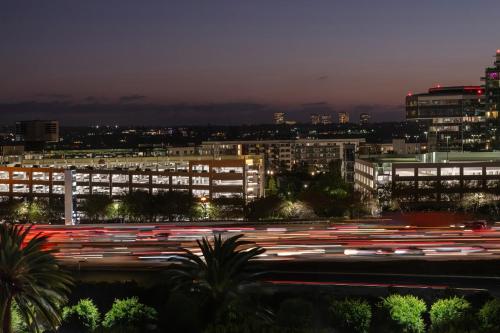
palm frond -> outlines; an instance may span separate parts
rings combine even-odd
[[[253,281],[258,276],[250,271],[251,261],[266,251],[251,242],[242,240],[243,235],[237,235],[224,239],[220,234],[214,236],[212,240],[205,238],[196,241],[201,253],[200,257],[188,249],[184,249],[184,253],[180,255],[181,260],[170,267],[167,271],[170,280],[176,287],[186,289],[199,291],[207,295],[216,303],[221,303],[237,294],[240,288],[241,284]]]
[[[26,227],[6,224],[0,224],[0,293],[9,297],[2,297],[2,303],[12,299],[18,305],[19,311],[34,332],[38,332],[40,320],[55,330],[61,321],[60,307],[66,302],[66,296],[69,292],[72,281],[71,277],[60,269],[53,254],[53,250],[47,249],[47,237],[39,232],[30,238],[31,225]]]

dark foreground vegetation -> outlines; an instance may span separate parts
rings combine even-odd
[[[214,317],[214,309],[206,297],[198,293],[181,291],[167,284],[147,288],[141,287],[134,282],[124,283],[82,283],[75,286],[63,311],[63,323],[57,332],[177,332],[196,333],[281,332],[300,333],[319,332],[438,332],[449,333],[474,332],[481,333],[500,332],[500,300],[482,294],[462,297],[449,290],[426,296],[419,296],[396,294],[381,298],[367,296],[347,297],[334,296],[320,289],[314,292],[292,292],[249,287],[228,303],[222,312]],[[22,324],[17,324],[20,332],[25,332]]]

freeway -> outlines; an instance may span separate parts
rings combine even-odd
[[[341,262],[354,263],[364,262],[368,263],[394,261],[408,262],[500,260],[500,225],[496,224],[489,228],[476,230],[462,226],[434,227],[421,227],[393,225],[381,221],[377,223],[295,224],[237,225],[239,224],[214,226],[191,224],[119,224],[66,226],[34,225],[31,231],[32,235],[39,233],[49,236],[48,246],[57,250],[55,254],[60,263],[66,266],[82,268],[145,269],[164,267],[177,259],[183,247],[198,253],[195,240],[221,233],[225,237],[237,234],[244,234],[244,239],[254,242],[267,250],[257,259],[269,266],[276,263]]]

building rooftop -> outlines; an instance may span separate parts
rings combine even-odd
[[[471,85],[467,86],[440,86],[429,88],[427,93],[421,93],[409,94],[408,97],[414,96],[439,95],[461,95],[465,94],[472,95],[481,95],[485,92],[482,86],[476,85]]]
[[[376,163],[445,163],[449,162],[458,163],[483,162],[500,162],[500,152],[432,152],[432,153],[409,155],[386,155],[388,154],[365,157],[359,159]]]

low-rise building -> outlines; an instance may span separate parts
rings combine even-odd
[[[397,155],[402,155],[419,154],[425,152],[426,152],[426,144],[423,144],[419,142],[408,142],[404,139],[393,139],[392,141],[393,153]]]
[[[463,152],[435,153],[419,154],[421,155],[382,156],[359,159],[355,161],[355,189],[378,199],[382,206],[387,205],[391,199],[409,206],[426,204],[447,207],[455,206],[470,194],[500,194],[500,157],[499,153],[475,152]]]
[[[360,144],[358,152],[358,157],[363,158],[385,154],[405,155],[412,154],[419,154],[427,152],[427,144],[419,142],[407,142],[406,139],[393,139],[391,143],[364,143]]]
[[[348,181],[353,181],[354,164],[355,154],[360,143],[365,141],[361,138],[354,139],[307,139],[285,140],[262,140],[240,141],[203,141],[201,150],[203,154],[215,156],[224,155],[262,155],[264,159],[264,163],[266,171],[273,172],[282,169],[291,170],[295,167],[302,166],[307,166],[315,170],[326,170],[330,162],[341,159],[343,168],[343,174]]]
[[[25,159],[18,165],[0,167],[0,196],[3,200],[10,199],[63,197],[68,202],[94,194],[106,195],[115,198],[125,195],[133,191],[145,191],[151,194],[155,194],[166,191],[179,191],[188,192],[197,197],[210,199],[219,198],[240,198],[247,202],[264,195],[264,173],[262,157],[256,156],[228,156],[216,158],[202,157],[188,159],[165,157],[129,157],[54,159],[49,158],[29,160]]]

